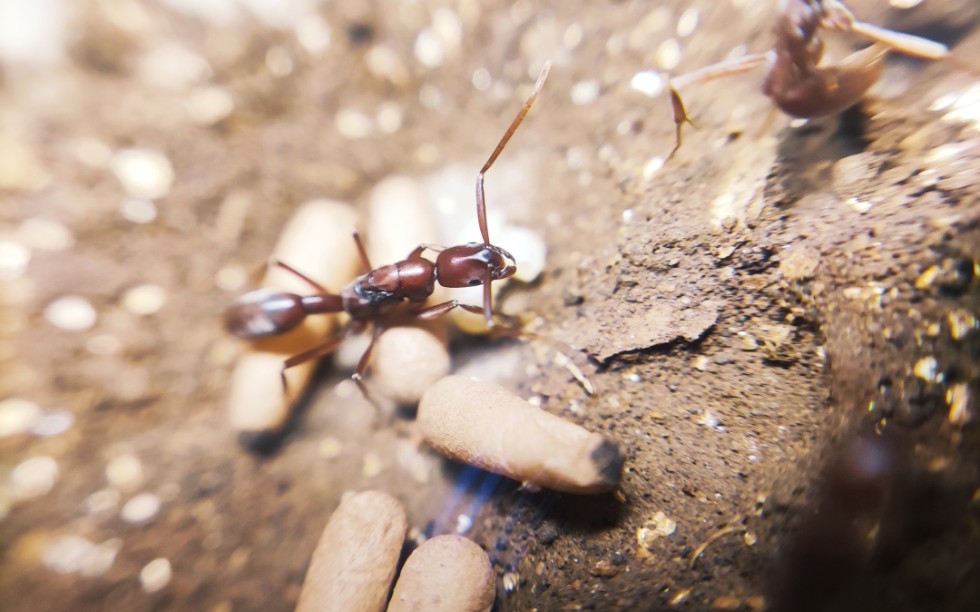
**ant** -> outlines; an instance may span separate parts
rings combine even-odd
[[[678,91],[686,86],[749,71],[764,64],[769,66],[763,81],[762,90],[782,112],[797,118],[814,118],[839,113],[858,102],[882,74],[886,53],[893,51],[920,58],[935,60],[947,57],[950,51],[945,45],[926,39],[889,30],[858,21],[850,10],[839,0],[782,0],[774,29],[776,40],[774,48],[765,53],[749,55],[711,65],[682,75],[670,81],[670,94],[676,128],[676,144],[668,158],[672,158],[682,145],[682,127],[685,122],[692,125]],[[873,41],[872,45],[849,55],[836,65],[820,66],[824,46],[819,34],[820,29],[854,33]]]
[[[517,271],[512,254],[490,242],[486,217],[484,177],[521,123],[535,101],[549,73],[550,64],[546,62],[531,93],[478,174],[476,181],[476,212],[483,241],[448,247],[423,244],[412,250],[403,261],[373,269],[358,233],[353,236],[362,264],[369,272],[357,278],[336,294],[330,292],[303,273],[283,261],[273,260],[269,264],[283,268],[311,286],[317,293],[305,295],[261,289],[250,292],[240,298],[225,312],[224,325],[229,332],[242,339],[253,340],[284,334],[300,325],[308,315],[346,312],[351,318],[344,330],[315,347],[285,360],[281,373],[283,388],[287,389],[285,370],[333,352],[349,334],[361,332],[369,325],[373,326],[371,341],[359,361],[353,378],[367,396],[362,381],[375,343],[399,310],[421,320],[433,320],[457,308],[484,315],[489,329],[495,326],[491,288],[492,282],[510,277]],[[483,307],[465,304],[453,300],[426,307],[425,303],[432,293],[437,282],[445,288],[459,288],[483,285]],[[427,250],[437,254],[434,262],[422,256]]]

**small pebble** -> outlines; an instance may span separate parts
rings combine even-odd
[[[975,130],[980,130],[980,84],[974,84],[963,91],[945,95],[941,100],[949,110],[943,117],[943,121],[972,124]],[[939,100],[930,110],[941,105]]]
[[[122,344],[118,337],[112,334],[98,334],[86,340],[85,347],[87,351],[94,355],[107,356],[117,355],[122,348]]]
[[[734,253],[736,246],[734,245],[725,245],[720,247],[716,250],[715,254],[719,259],[724,260],[730,257]]]
[[[953,340],[961,340],[977,328],[977,320],[975,316],[965,310],[960,309],[947,313],[947,322],[949,326],[950,335]]]
[[[266,67],[273,76],[280,78],[290,75],[294,69],[294,62],[288,50],[281,46],[274,46],[269,49],[266,54],[265,61]]]
[[[53,458],[46,456],[38,456],[26,460],[16,466],[10,474],[10,496],[16,500],[25,500],[43,496],[52,490],[59,477],[59,468],[57,463]]]
[[[872,202],[856,197],[850,197],[847,201],[850,207],[860,214],[865,214],[871,210],[873,206]]]
[[[937,382],[938,370],[938,362],[933,356],[928,356],[920,359],[914,366],[914,374],[919,378],[930,383]]]
[[[961,427],[965,425],[971,420],[972,416],[969,406],[969,400],[970,396],[969,389],[966,383],[957,383],[949,388],[946,393],[946,399],[949,406],[948,418],[948,422],[955,426]]]
[[[425,107],[432,110],[441,110],[444,102],[444,94],[440,89],[430,84],[426,84],[421,87],[419,93],[419,102]]]
[[[170,191],[174,178],[173,168],[169,159],[160,152],[147,149],[124,149],[114,155],[111,164],[112,170],[129,196],[135,198],[156,199],[166,196]]]
[[[215,283],[218,288],[224,291],[237,291],[242,289],[246,284],[248,280],[248,275],[243,267],[236,265],[227,265],[219,269],[215,276]]]
[[[484,68],[479,68],[472,73],[471,81],[475,89],[479,91],[487,91],[493,83],[492,78],[489,72]]]
[[[34,435],[41,437],[49,437],[59,435],[67,431],[74,424],[74,415],[70,412],[61,410],[49,413],[42,416],[31,425],[30,432]]]
[[[153,593],[165,588],[172,578],[172,569],[169,560],[165,558],[158,558],[153,560],[143,567],[139,575],[140,582],[144,591],[148,593]]]
[[[347,139],[354,140],[366,138],[372,134],[374,130],[374,123],[369,116],[360,111],[352,109],[343,109],[336,114],[335,122],[338,132]]]
[[[234,100],[227,88],[211,85],[192,90],[185,102],[185,107],[192,120],[199,125],[208,126],[216,125],[231,115],[234,109]]]
[[[445,60],[445,51],[441,39],[434,30],[426,28],[421,31],[415,40],[414,51],[416,59],[425,66],[429,68],[434,68],[442,65]]]
[[[157,216],[157,209],[154,203],[148,199],[131,197],[127,197],[122,202],[120,206],[120,213],[124,219],[134,223],[143,224],[148,224],[155,220]]]
[[[369,49],[365,57],[366,67],[371,74],[378,78],[387,80],[394,84],[399,85],[407,83],[410,77],[410,72],[399,54],[389,47],[382,44],[378,44]]]
[[[657,540],[663,537],[667,537],[675,533],[676,529],[676,522],[660,510],[653,517],[645,522],[641,527],[636,530],[636,540],[639,546],[637,555],[641,558],[647,558],[652,556],[652,552],[651,547]]]
[[[310,53],[314,55],[322,54],[329,46],[331,41],[331,32],[329,24],[317,15],[309,15],[301,20],[296,26],[296,33],[299,43]]]
[[[146,51],[140,59],[137,69],[141,80],[152,86],[172,90],[182,90],[205,81],[213,75],[213,71],[208,63],[204,58],[185,47],[175,42],[164,42]]]
[[[117,538],[111,539],[101,544],[96,544],[84,538],[77,536],[64,536],[54,540],[45,548],[42,559],[45,566],[56,572],[64,574],[78,574],[90,578],[104,575],[111,568],[122,545],[122,541]]]
[[[709,410],[704,410],[699,418],[698,417],[697,423],[719,432],[725,432],[726,428],[720,424],[720,422],[716,416]]]
[[[123,454],[111,460],[106,467],[106,477],[109,483],[118,488],[123,490],[136,488],[142,483],[144,475],[141,462],[139,458],[132,454]]]
[[[745,332],[739,332],[738,335],[740,338],[740,348],[744,351],[754,351],[758,349],[758,341],[751,335]]]
[[[64,251],[75,245],[75,239],[70,230],[60,223],[46,219],[38,218],[30,218],[23,221],[18,228],[17,237],[19,242],[30,249],[46,251]]]
[[[694,32],[699,22],[699,12],[697,8],[692,7],[684,11],[678,20],[676,30],[677,35],[683,38],[688,36]]]
[[[120,514],[121,518],[128,523],[137,524],[147,523],[153,520],[159,512],[162,504],[156,495],[149,493],[142,493],[131,498],[122,508]]]
[[[98,490],[86,497],[83,503],[85,509],[88,514],[98,518],[105,518],[115,514],[121,501],[121,496],[118,490],[114,488],[107,488]]]
[[[31,251],[23,245],[11,241],[0,240],[0,281],[10,281],[15,280],[21,277],[26,269],[31,257]]]
[[[333,459],[339,456],[343,449],[343,445],[342,441],[334,437],[327,437],[322,440],[319,445],[318,450],[320,456],[325,459]]]
[[[392,134],[398,131],[402,127],[403,119],[403,111],[400,105],[394,102],[386,102],[381,105],[378,110],[375,117],[375,122],[379,131],[385,134]]]
[[[122,304],[131,313],[144,316],[153,314],[160,310],[166,302],[167,296],[166,290],[157,285],[147,284],[139,285],[128,290],[123,297]]]
[[[83,137],[72,140],[69,146],[74,157],[81,163],[93,168],[104,169],[108,167],[111,162],[112,154],[112,149],[102,141],[92,138]]]
[[[654,71],[642,71],[633,76],[630,83],[633,89],[650,97],[655,97],[659,95],[664,91],[665,85],[664,78],[658,73]]]
[[[801,280],[813,277],[819,266],[821,254],[817,249],[803,245],[796,245],[789,249],[780,259],[779,268],[781,274],[788,280]]]
[[[681,54],[680,45],[676,39],[671,38],[663,41],[658,47],[656,54],[656,60],[659,66],[664,70],[672,70],[677,67],[680,62]]]
[[[664,158],[660,156],[655,156],[648,161],[643,170],[643,177],[645,181],[650,181],[659,171],[663,166],[665,162]]]
[[[379,455],[373,452],[366,452],[363,458],[362,475],[366,478],[372,478],[377,476],[384,470],[384,465]]]
[[[78,296],[64,296],[50,303],[44,310],[44,318],[54,326],[66,331],[84,331],[90,329],[96,324],[97,314],[91,303],[85,298]]]
[[[433,29],[437,34],[445,50],[447,56],[456,54],[461,44],[463,35],[463,26],[457,12],[447,7],[439,7],[433,12],[432,25]]]
[[[579,46],[584,36],[584,28],[580,23],[576,22],[568,26],[562,36],[562,42],[566,49],[571,50]]]
[[[593,103],[598,99],[600,92],[600,83],[596,80],[585,80],[577,82],[573,85],[570,92],[573,103],[578,106],[585,106]]]
[[[15,398],[10,398],[0,401],[0,437],[12,436],[28,432],[41,417],[42,411],[36,404],[27,400]]]

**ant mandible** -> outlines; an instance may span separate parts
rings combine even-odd
[[[814,118],[838,113],[857,103],[882,74],[885,55],[892,50],[911,56],[934,60],[947,57],[950,53],[946,46],[930,40],[889,30],[858,21],[850,10],[839,0],[782,0],[774,29],[776,40],[775,47],[766,53],[749,55],[715,64],[682,75],[670,81],[670,94],[676,128],[676,144],[668,158],[672,158],[682,145],[682,127],[685,122],[692,125],[678,91],[686,86],[749,71],[768,63],[768,71],[763,82],[763,91],[783,113],[800,118]],[[838,65],[819,66],[824,50],[823,41],[818,35],[821,28],[834,31],[853,32],[874,42],[871,46],[846,56]]]
[[[483,241],[448,247],[424,244],[417,247],[403,261],[373,269],[358,233],[353,236],[363,267],[369,272],[357,278],[337,293],[333,293],[285,262],[274,260],[269,263],[282,268],[308,283],[317,293],[308,295],[261,289],[244,294],[225,312],[224,325],[229,332],[242,339],[253,340],[284,334],[300,325],[309,315],[346,312],[351,318],[345,329],[319,345],[285,360],[280,374],[285,391],[287,386],[285,373],[287,369],[326,355],[336,350],[347,335],[362,331],[369,325],[373,326],[371,341],[359,361],[353,377],[364,392],[362,378],[368,366],[372,350],[378,338],[389,325],[389,318],[401,309],[419,320],[436,319],[457,308],[485,316],[488,328],[495,325],[492,307],[492,282],[510,277],[517,271],[512,254],[490,242],[486,217],[484,176],[494,163],[534,103],[549,73],[551,63],[545,63],[532,91],[476,177],[476,212]],[[437,282],[445,288],[459,288],[483,285],[483,307],[452,300],[428,307],[424,306]],[[434,262],[422,256],[427,250],[438,254]]]

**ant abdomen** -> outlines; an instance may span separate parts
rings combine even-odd
[[[258,289],[244,295],[224,312],[224,327],[232,334],[240,338],[250,340],[283,334],[297,327],[305,318],[307,313],[302,296],[293,293],[274,291],[267,289]]]

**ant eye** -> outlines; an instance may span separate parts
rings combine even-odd
[[[477,286],[481,284],[483,282],[479,279],[477,278],[473,278],[469,280],[468,285],[469,286]]]

